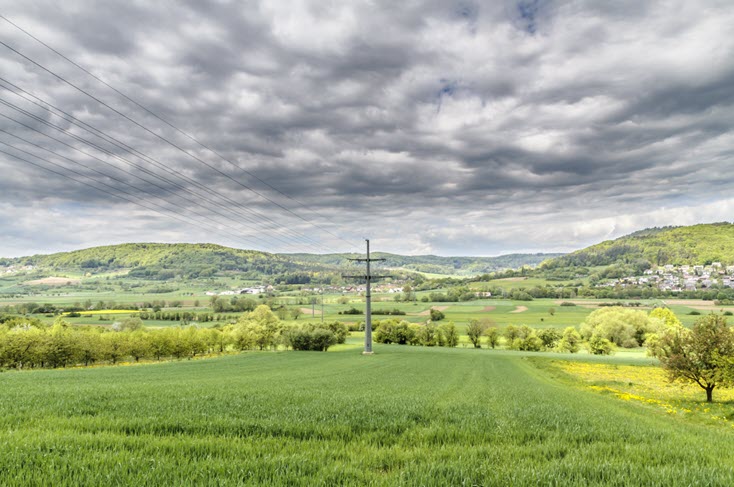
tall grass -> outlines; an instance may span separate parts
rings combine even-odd
[[[375,356],[365,357],[350,349],[332,353],[252,353],[207,360],[129,367],[1,373],[0,378],[0,485],[462,485],[731,485],[734,480],[734,438],[731,432],[678,421],[635,404],[568,387],[518,355],[475,350],[377,346]]]

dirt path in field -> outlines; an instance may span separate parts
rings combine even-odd
[[[495,310],[496,308],[496,306],[485,306],[482,311],[485,312],[490,312]]]
[[[303,307],[299,309],[303,312],[304,315],[311,315],[312,313],[312,309],[311,308],[307,308]],[[314,311],[316,316],[317,315],[320,316],[321,314],[321,310],[319,309],[315,309]]]
[[[430,310],[433,309],[440,311],[444,311],[450,306],[433,306],[427,310],[417,313],[417,316],[429,316],[430,314]]]
[[[680,305],[692,307],[696,309],[710,309],[716,307],[713,301],[696,300],[688,299],[667,299],[662,302],[669,305]]]
[[[67,278],[61,277],[46,277],[46,278],[30,281],[25,284],[32,285],[41,285],[60,286],[70,284],[77,284],[82,281],[78,279]]]
[[[510,312],[511,313],[521,313],[526,311],[529,309],[525,306],[516,306],[516,309]]]

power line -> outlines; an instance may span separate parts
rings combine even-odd
[[[193,192],[189,189],[171,180],[149,170],[84,138],[80,137],[57,125],[47,121],[9,102],[0,99],[0,103],[62,133],[82,143],[90,146],[109,156],[119,160],[140,170],[153,177],[164,181],[196,197],[204,200],[228,211],[232,211],[232,208]],[[171,169],[154,159],[150,158],[132,148],[128,151],[125,146],[117,146],[132,153],[137,157],[145,160],[150,159],[151,163],[165,172],[192,184],[201,190],[219,197],[231,203],[237,208],[264,219],[276,227],[281,226],[273,220],[256,212],[196,181],[183,175],[179,172]],[[107,162],[97,157],[62,141],[4,114],[0,114],[1,116],[81,153],[107,164]],[[297,239],[306,239],[318,244],[317,242],[290,229],[284,228],[285,233]],[[244,219],[252,223],[262,224],[261,223],[240,212]],[[277,236],[271,237],[288,245],[293,245]],[[169,190],[146,180],[149,184],[153,184],[165,191]],[[86,129],[85,130],[98,137],[103,138]],[[35,104],[46,110],[50,112],[48,108]],[[304,243],[309,247],[313,247],[310,243]],[[260,229],[249,227],[256,231]],[[140,155],[133,153],[137,151]]]
[[[101,105],[112,111],[150,134],[173,147],[179,151],[235,183],[245,189],[259,196],[269,202],[298,218],[328,233],[332,233],[327,230],[322,229],[313,223],[284,206],[250,187],[200,158],[192,154],[180,146],[155,132],[129,116],[121,112],[97,97],[41,64],[1,40],[0,44],[24,59],[43,70],[64,83],[94,100]],[[342,238],[334,235],[337,238]]]
[[[254,174],[223,156],[220,153],[206,145],[193,136],[178,127],[119,90],[49,45],[1,14],[0,17],[8,23],[68,62],[138,107],[183,135],[228,163],[233,166],[239,169],[276,192],[297,203],[301,206],[333,224],[329,219],[315,210],[309,208],[298,200],[279,190]],[[326,230],[331,235],[347,243],[351,246],[356,246],[355,244],[342,238]],[[319,229],[320,227],[314,223],[310,222]]]
[[[134,156],[152,164],[167,173],[173,175],[190,183],[208,193],[218,196],[238,208],[265,220],[276,227],[282,226],[273,220],[249,208],[194,180],[183,175],[179,172],[169,168],[157,160],[146,155],[91,126],[88,126],[100,135],[74,122],[77,121],[86,126],[88,125],[63,111],[55,107],[53,108],[63,113],[73,120],[64,119],[97,137],[130,153]],[[201,196],[176,183],[148,170],[142,166],[138,165],[119,155],[109,151],[90,141],[74,134],[59,126],[43,119],[11,103],[0,99],[0,103],[60,132],[76,140],[92,147],[106,154],[147,173],[154,177],[165,180],[171,184],[198,197]],[[303,238],[319,245],[316,241],[289,229],[284,231],[297,239]],[[53,114],[49,108],[29,100],[37,106]],[[76,150],[76,148],[40,132],[43,135],[51,138]],[[230,211],[232,207],[225,207],[220,203],[207,200]],[[260,222],[249,219],[250,222],[260,224]],[[3,83],[12,84],[1,78]],[[35,130],[34,128],[25,125],[28,129]],[[111,143],[106,138],[116,141]],[[12,90],[7,90],[18,96]],[[16,123],[22,123],[12,118]],[[45,104],[45,100],[40,100]]]
[[[114,193],[110,193],[92,184],[85,182],[74,177],[36,163],[24,158],[0,149],[0,153],[7,155],[23,162],[60,176],[69,179],[86,186],[136,205],[167,217],[173,218],[187,224],[194,224],[187,220],[187,217],[181,218],[172,215],[168,215],[135,200]],[[33,155],[38,159],[71,172],[85,178],[93,179],[83,174],[50,161],[46,159]],[[242,237],[237,235],[224,233],[214,227],[214,232],[223,235],[229,235],[242,242]],[[119,190],[102,182],[94,181],[118,191]]]
[[[129,187],[139,193],[144,193],[155,197],[157,196],[111,175],[104,173],[82,163],[74,160],[31,142],[21,137],[0,128],[0,132],[20,140],[36,148],[50,153],[73,164],[77,165],[111,180]],[[51,161],[1,140],[0,144],[10,147],[17,151],[63,168],[101,184],[109,188],[123,193],[134,198],[140,198],[159,208],[185,217],[186,215],[180,212],[172,210],[147,199],[141,198],[137,195],[105,183],[96,178],[74,171],[61,165],[56,164]],[[190,209],[188,211],[202,217],[205,225],[209,216]],[[228,234],[237,239],[246,239],[251,246],[253,240],[249,237],[242,237],[237,234]],[[217,223],[236,232],[238,230],[227,223]],[[226,218],[226,214],[216,213],[218,214]],[[173,204],[162,198],[166,203]]]

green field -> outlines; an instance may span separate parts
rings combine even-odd
[[[524,354],[467,349],[438,349],[398,346],[376,346],[374,357],[361,356],[354,341],[329,353],[302,352],[252,353],[209,359],[136,366],[1,373],[0,378],[0,483],[4,485],[605,485],[731,485],[734,480],[734,431],[679,420],[647,406],[589,392],[558,378],[541,354],[531,361]],[[650,362],[642,356],[621,358],[626,363]]]

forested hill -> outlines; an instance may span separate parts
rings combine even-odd
[[[305,270],[304,266],[280,256],[257,251],[235,249],[213,244],[180,244],[136,243],[97,247],[81,250],[45,255],[37,255],[12,259],[0,259],[0,265],[32,265],[40,269],[78,269],[96,272],[119,269],[131,269],[131,275],[143,277],[164,278],[171,274],[177,274],[189,277],[203,277],[210,276],[222,271],[238,271],[248,273],[253,276],[272,275]]]
[[[630,264],[639,267],[670,264],[677,265],[693,265],[720,262],[725,265],[734,265],[734,224],[726,222],[720,223],[646,229],[617,239],[603,242],[544,263],[542,267],[550,269],[574,266],[586,267],[619,264]]]
[[[316,271],[337,273],[347,265],[354,265],[347,259],[360,256],[353,254],[273,254],[257,251],[236,249],[212,244],[183,244],[134,243],[97,247],[69,252],[7,259],[0,258],[0,267],[14,265],[32,265],[40,270],[78,270],[96,273],[129,268],[131,277],[143,277],[157,279],[167,279],[177,275],[188,277],[209,277],[225,271],[235,271],[242,272],[253,278],[269,275],[300,274]],[[514,269],[527,265],[534,266],[547,259],[562,254],[513,254],[496,257],[465,257],[405,256],[377,252],[373,257],[387,259],[383,266],[397,269],[451,275],[472,275],[507,269]]]
[[[447,257],[431,255],[407,256],[388,253],[376,252],[370,255],[374,258],[383,258],[387,260],[381,264],[385,267],[421,272],[450,275],[475,275],[510,269],[517,269],[524,266],[536,266],[545,260],[564,255],[559,253],[515,254],[510,254],[493,257]],[[339,267],[352,264],[348,259],[358,257],[364,257],[353,254],[327,254],[323,255],[309,254],[281,254],[284,256],[300,262],[307,262]]]

